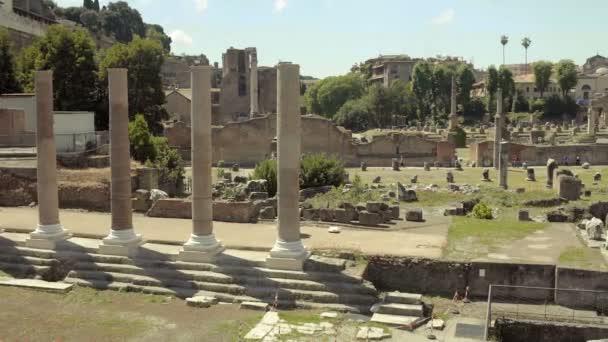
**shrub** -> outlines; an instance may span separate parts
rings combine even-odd
[[[464,110],[463,115],[466,122],[479,122],[484,116],[486,112],[484,102],[480,99],[472,99],[471,101],[464,105]]]
[[[130,146],[131,156],[136,160],[142,163],[148,161],[154,162],[156,159],[156,150],[152,140],[153,137],[150,133],[147,121],[142,114],[136,114],[136,115],[133,121],[129,122],[128,133],[129,131]]]
[[[300,163],[300,178],[299,182],[302,189],[307,188],[331,185],[336,187],[342,185],[346,178],[346,174],[343,163],[335,157],[322,154],[311,154],[303,157]],[[268,190],[269,196],[275,196],[277,189],[277,164],[276,160],[265,160],[257,164],[251,177],[253,179],[265,179],[268,183]]]
[[[455,133],[455,139],[456,147],[458,148],[462,148],[466,147],[466,141],[467,135],[465,131],[460,127],[459,127],[454,131]]]
[[[512,110],[514,112],[528,112],[530,109],[530,105],[528,101],[521,90],[517,90],[517,95],[513,103],[513,107]]]
[[[472,213],[473,217],[477,218],[478,219],[492,219],[493,217],[492,210],[489,206],[484,203],[479,203],[474,206]]]
[[[545,104],[545,100],[540,98],[538,99],[531,101],[530,106],[530,111],[535,112],[540,112],[544,111]]]
[[[269,196],[272,197],[276,195],[277,189],[277,164],[276,160],[264,160],[256,165],[253,173],[250,178],[253,179],[263,179],[267,181],[267,188]]]
[[[156,160],[153,162],[153,166],[159,169],[159,183],[176,183],[182,180],[185,173],[183,160],[177,149],[171,148],[168,144],[167,138],[163,137],[154,137],[153,135],[152,140],[156,154]]]
[[[331,185],[336,187],[342,185],[346,177],[346,173],[344,168],[344,164],[334,156],[329,156],[322,154],[311,154],[303,157],[300,164],[300,188],[307,188]]]
[[[348,100],[339,110],[333,120],[337,124],[355,132],[367,130],[370,126],[370,119],[372,115],[366,102],[364,99]]]

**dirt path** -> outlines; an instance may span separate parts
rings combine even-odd
[[[441,217],[419,224],[403,223],[402,230],[379,230],[343,228],[340,234],[329,234],[326,228],[314,226],[303,226],[301,232],[305,245],[311,249],[332,249],[351,250],[370,255],[386,254],[435,258],[440,258],[446,239],[449,219]],[[276,223],[243,224],[237,223],[214,222],[214,234],[229,248],[238,249],[249,248],[267,250],[271,249],[276,237]],[[183,219],[151,218],[140,214],[134,214],[133,219],[135,230],[148,240],[176,242],[181,244],[187,240],[191,232],[191,221]],[[110,227],[110,213],[95,213],[72,210],[61,210],[60,215],[62,224],[73,233],[84,234],[100,238],[108,234]],[[0,208],[0,225],[4,228],[18,229],[31,231],[37,225],[37,208]]]

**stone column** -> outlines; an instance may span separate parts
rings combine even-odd
[[[212,70],[211,66],[196,66],[191,69],[192,98],[191,105],[191,141],[192,147],[191,151],[192,173],[192,219],[193,231],[190,238],[184,245],[179,254],[179,259],[184,261],[211,262],[217,254],[223,251],[223,247],[213,234],[212,187],[212,125],[211,80]]]
[[[500,151],[499,168],[499,186],[504,189],[508,188],[507,180],[508,176],[508,167],[509,157],[510,143],[507,141],[501,141],[499,147]]]
[[[456,84],[455,80],[452,76],[451,85],[451,104],[449,118],[449,131],[456,130],[458,127],[457,103],[457,99]]]
[[[259,113],[259,102],[258,79],[257,51],[254,48],[250,53],[251,62],[250,65],[250,116],[252,117]]]
[[[109,254],[130,256],[136,254],[138,248],[143,242],[140,235],[135,234],[132,223],[132,218],[130,161],[130,149],[128,131],[129,116],[128,111],[128,90],[127,69],[112,68],[108,69],[109,91],[110,160],[111,176],[111,230],[109,235],[103,239],[99,249],[100,254]]]
[[[595,108],[591,106],[589,110],[588,119],[588,127],[587,132],[589,136],[594,136],[596,135],[597,127],[597,111]]]
[[[293,64],[279,64],[277,75],[277,112],[278,188],[278,237],[267,259],[267,267],[283,269],[302,270],[304,261],[308,258],[309,252],[304,247],[300,237],[299,190],[299,168],[301,152],[301,120],[299,108],[299,65]]]
[[[37,228],[30,235],[26,241],[26,246],[31,248],[54,249],[57,242],[67,239],[71,235],[61,226],[59,218],[58,193],[56,162],[56,149],[54,137],[53,98],[53,71],[37,71],[35,75],[35,85],[37,116],[37,131],[36,135],[37,157],[37,191],[39,220]]]
[[[496,170],[499,166],[500,152],[499,154],[500,145],[502,138],[502,114],[503,108],[502,89],[498,88],[497,91],[497,105],[495,119],[495,127],[494,150],[494,156],[493,165]]]

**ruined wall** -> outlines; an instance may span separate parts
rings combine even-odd
[[[582,342],[594,340],[600,340],[608,335],[608,328],[603,325],[599,326],[569,323],[547,322],[545,321],[517,320],[498,318],[495,323],[495,335],[498,341],[511,342],[528,342],[532,341],[539,342]]]
[[[223,55],[223,75],[221,87],[220,106],[220,113],[223,122],[231,121],[225,119],[231,119],[236,122],[240,116],[248,117],[250,110],[250,93],[249,86],[250,82],[249,55],[247,51],[238,49],[230,48]]]
[[[258,70],[258,85],[259,97],[258,95],[259,107],[260,113],[277,113],[277,72],[276,68],[260,67]]]
[[[25,133],[25,112],[20,109],[4,109],[0,108],[0,136],[8,136],[19,135]]]
[[[191,121],[191,101],[179,93],[177,92],[173,92],[165,97],[166,103],[162,106],[171,114],[175,114],[176,119],[189,125]]]
[[[433,162],[437,155],[437,142],[428,139],[420,135],[404,134],[393,134],[374,137],[372,141],[364,143],[353,143],[352,133],[324,118],[312,115],[302,116],[302,150],[303,154],[316,153],[325,153],[334,155],[342,159],[346,164],[356,165],[365,160],[369,166],[390,166],[392,158],[403,156],[409,165],[422,165],[424,161]],[[229,123],[223,126],[213,128],[213,158],[214,162],[222,160],[226,162],[237,162],[243,165],[252,165],[271,156],[274,149],[273,140],[276,136],[276,113],[267,116],[238,122]],[[190,149],[190,128],[177,122],[171,127],[166,127],[165,134],[169,140],[170,145],[185,151],[182,155],[187,156],[186,149]]]

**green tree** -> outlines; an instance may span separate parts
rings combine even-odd
[[[515,85],[513,77],[512,71],[504,66],[504,65],[499,68],[498,73],[498,87],[502,89],[503,103],[503,108],[511,108],[510,104],[515,93]]]
[[[331,119],[348,100],[359,98],[364,93],[364,85],[363,81],[359,75],[354,73],[350,73],[343,76],[338,76],[328,77],[318,82],[314,85],[308,88],[305,97],[307,108],[309,112],[319,114]]]
[[[171,51],[171,47],[172,39],[164,32],[164,28],[162,26],[155,24],[146,24],[146,38],[157,41],[160,43],[166,53],[168,53]]]
[[[12,46],[8,31],[4,29],[0,29],[0,94],[5,93],[15,93],[21,91],[21,87],[18,81],[15,68],[15,61],[11,50]]]
[[[486,80],[486,89],[489,97],[488,100],[488,112],[494,113],[496,108],[495,98],[496,92],[498,88],[499,77],[498,76],[498,72],[495,66],[491,65],[488,69]]]
[[[100,77],[105,85],[107,85],[107,68],[128,68],[129,110],[132,119],[136,113],[143,113],[150,129],[155,134],[160,134],[162,130],[161,121],[168,119],[168,114],[162,106],[165,100],[160,73],[160,69],[164,61],[164,51],[158,42],[137,37],[128,44],[116,44],[107,50],[100,63]]]
[[[472,89],[475,82],[475,77],[472,70],[470,66],[466,64],[461,64],[456,71],[456,81],[458,89],[458,103],[462,104],[464,108],[469,104],[471,99],[470,94]]]
[[[339,110],[334,118],[334,122],[338,125],[356,132],[360,132],[365,131],[372,127],[370,121],[372,114],[365,98],[361,98],[357,99],[352,99],[346,102]]]
[[[61,9],[61,11],[57,11],[56,13],[66,19],[77,23],[81,23],[80,20],[81,15],[85,10],[85,8],[81,7],[69,7]]]
[[[119,1],[117,2],[109,3],[101,12],[101,21],[104,29],[107,33],[112,35],[120,42],[127,43],[133,40],[133,36],[145,37],[145,26],[140,13],[137,10],[130,7],[126,1]]]
[[[93,10],[86,10],[81,13],[80,17],[80,21],[84,27],[85,27],[91,31],[91,32],[95,33],[99,32],[101,25],[101,24],[98,12],[97,12]]]
[[[390,91],[390,90],[379,84],[370,85],[366,99],[370,110],[372,114],[372,122],[375,127],[383,128],[391,124],[391,117],[394,112],[394,100]]]
[[[132,158],[142,163],[149,161],[155,161],[157,156],[155,148],[147,122],[142,114],[136,114],[134,120],[130,121],[128,130],[130,142],[130,149]]]
[[[538,61],[533,64],[533,71],[535,78],[535,85],[539,92],[542,99],[544,94],[544,93],[550,84],[551,80],[550,79],[552,74],[553,66],[552,62],[544,61]]]
[[[54,97],[55,107],[58,110],[92,110],[96,108],[98,99],[97,84],[97,66],[95,58],[95,46],[86,29],[68,27],[59,25],[52,25],[45,36],[23,51],[20,59],[21,77],[22,83],[26,91],[34,91],[34,72],[38,70],[53,70]]]
[[[94,10],[94,5],[93,0],[84,0],[83,3],[83,7],[88,10]]]
[[[93,5],[93,11],[94,9],[97,13],[98,12],[100,11],[100,7],[99,0],[94,0]]]
[[[428,62],[424,61],[423,62],[419,62],[414,66],[412,74],[412,90],[417,101],[418,113],[418,119],[423,120],[425,115],[428,115],[431,111],[431,107],[433,83],[433,74],[431,66]]]
[[[451,81],[454,74],[453,70],[443,64],[437,64],[433,66],[432,72],[432,85],[431,94],[432,102],[435,106],[434,107],[435,112],[439,112],[445,114],[450,110],[451,88]]]
[[[578,79],[578,74],[576,66],[572,60],[561,60],[555,65],[556,73],[556,78],[561,90],[564,97],[567,96],[569,90],[573,88],[577,85]]]

